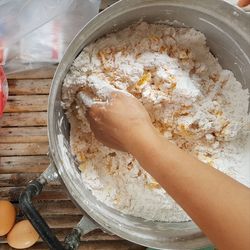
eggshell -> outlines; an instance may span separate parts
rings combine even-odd
[[[7,236],[7,241],[10,246],[17,249],[24,249],[29,247],[36,243],[36,242],[39,238],[39,236],[35,229],[33,227],[31,223],[27,220],[23,220],[14,225],[14,226]]]
[[[15,222],[16,212],[15,208],[9,201],[1,200],[0,201],[0,236],[2,236],[6,234],[10,231],[13,226]]]

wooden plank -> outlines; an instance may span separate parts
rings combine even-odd
[[[17,79],[13,79],[8,81],[9,91],[9,95],[29,95],[40,94],[38,95],[45,94],[49,94],[49,91],[52,79],[29,79],[21,80]]]
[[[79,246],[78,250],[119,250],[143,250],[147,249],[145,247],[134,244],[134,243],[123,240],[121,241],[106,241],[88,242],[81,242],[80,246]]]
[[[27,70],[25,71],[8,74],[7,75],[8,80],[11,79],[44,79],[53,78],[54,73],[56,69],[57,65],[50,65],[50,66],[39,68],[41,69]]]
[[[103,232],[102,230],[98,229],[95,230],[81,237],[81,240],[84,241],[93,241],[100,240],[98,241],[102,240],[104,241],[113,240],[121,240],[121,238],[119,236],[115,235],[108,234]],[[57,232],[58,234],[60,233],[58,232]]]
[[[61,215],[61,216],[66,215],[83,215],[84,213],[78,208],[77,208],[71,200],[35,200],[34,199],[33,204],[42,216]],[[20,209],[17,203],[12,204],[15,206],[17,213],[17,217],[21,219],[25,216],[24,215]]]
[[[42,111],[46,111],[47,109],[48,95],[28,95],[24,96],[9,96],[4,112],[23,112]]]
[[[78,250],[118,250],[116,249],[123,250],[145,250],[146,248],[124,240],[120,240],[122,241],[99,241],[81,242],[78,248]],[[33,247],[29,249],[38,250],[48,250],[48,246],[43,242],[37,242]],[[0,250],[14,250],[7,244],[1,244],[0,246]]]
[[[71,229],[75,226],[77,225],[77,224],[81,219],[83,215],[84,214],[79,214],[81,215],[48,215],[42,216],[50,228],[57,229],[65,228],[67,229]],[[26,218],[22,215],[23,216],[17,216],[16,220],[17,222],[22,220]]]
[[[81,220],[82,216],[83,215],[62,215],[64,216],[58,215],[60,216],[55,215],[49,216],[44,216],[44,218],[48,225],[52,228],[72,228]]]
[[[17,187],[22,186],[26,186],[30,181],[35,179],[39,177],[40,174],[39,173],[23,174],[17,173],[19,174],[0,174],[0,187],[13,187],[13,186]]]
[[[3,117],[0,120],[0,127],[4,127],[28,126],[46,126],[47,124],[47,112],[30,112],[26,113],[4,113]]]
[[[99,229],[97,229],[81,237],[81,241],[108,241],[112,240],[114,241],[121,240],[121,238],[120,237],[116,235],[112,235],[105,233],[101,230]],[[59,237],[64,235],[68,235],[69,233],[68,229],[54,229],[57,236],[59,236]],[[63,240],[63,237],[62,238]]]
[[[63,186],[59,185],[61,186],[52,186],[54,187],[49,186],[45,186],[42,192],[36,198],[35,196],[35,200],[69,200],[68,194],[67,193]],[[0,195],[1,199],[8,200],[14,203],[18,202],[20,194],[25,187],[0,187]]]
[[[0,187],[0,195],[1,199],[8,200],[14,203],[19,201],[18,200],[20,195],[20,194],[24,188],[25,187],[20,188],[14,187]]]
[[[47,131],[47,127],[16,127],[12,128],[0,128],[0,143],[11,143],[30,142],[48,142]]]
[[[81,237],[81,241],[112,241],[110,240],[115,241],[121,240],[121,238],[115,235],[110,235],[101,231],[100,229],[96,230],[95,230]],[[51,229],[60,241],[64,241],[65,237],[70,233],[72,229],[70,228],[53,228],[55,229]],[[6,237],[2,236],[2,238],[0,235],[0,244],[3,243],[7,243],[7,241]],[[41,237],[38,241],[38,242],[42,242],[42,241]]]
[[[25,186],[31,181],[37,179],[40,175],[40,173],[15,173],[11,174],[1,174],[0,177],[0,187],[20,187]],[[59,181],[54,181],[56,182],[51,182],[48,184],[47,185],[53,186],[57,185],[61,185]]]
[[[21,173],[23,172],[28,173],[40,173],[44,171],[48,166],[50,161],[49,162],[49,158],[46,154],[45,156],[13,156],[1,157],[0,160],[0,174]]]
[[[101,11],[113,4],[119,0],[102,0],[100,8],[100,12]]]
[[[80,211],[80,209],[75,206],[72,202],[73,201],[59,201],[61,200],[53,201],[39,201],[39,200],[34,202],[34,205],[39,211],[43,216],[47,215],[80,215],[84,214]]]
[[[20,143],[4,144],[0,144],[0,156],[12,156],[31,155],[46,155],[48,152],[48,143],[46,142],[39,142],[37,143]]]
[[[77,208],[71,200],[33,200],[33,204],[34,206],[39,212],[43,217],[46,216],[50,216],[55,215],[59,216],[59,215],[63,216],[64,215],[79,215],[83,216],[84,213],[78,208]],[[18,205],[18,203],[13,203],[16,209],[17,215],[17,219],[20,220],[24,218],[25,217],[23,213],[20,209]]]
[[[62,188],[61,189],[57,190],[56,191],[54,186],[52,190],[46,190],[42,192],[39,196],[35,197],[36,200],[70,200],[70,199],[65,189],[60,186],[58,186]]]

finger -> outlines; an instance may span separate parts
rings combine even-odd
[[[118,98],[118,94],[117,91],[112,91],[114,92],[111,92],[109,96],[107,98],[107,106],[113,105],[113,102]]]
[[[118,92],[117,91],[113,91],[110,96],[112,98],[114,98],[118,96]]]
[[[90,122],[90,118],[91,118],[96,122],[102,120],[106,113],[107,109],[106,104],[104,103],[96,103],[93,105],[87,110],[86,115],[87,118]]]
[[[250,0],[239,0],[238,3],[239,8],[240,7],[244,7],[248,5],[249,3],[250,5]]]
[[[83,92],[79,92],[77,95],[78,100],[80,100],[80,102],[84,104],[87,108],[90,108],[94,106],[102,105],[106,104],[104,103],[106,102],[96,101],[94,98]]]
[[[90,110],[95,111],[103,111],[101,110],[105,109],[106,102],[97,102],[93,103],[93,104],[90,108]]]
[[[109,104],[111,104],[115,101],[118,100],[122,100],[127,97],[132,97],[134,96],[129,93],[121,90],[117,90],[119,91],[113,91],[110,96],[108,100]]]
[[[102,130],[100,125],[96,123],[98,122],[96,120],[91,117],[89,117],[89,122],[92,133],[93,131],[95,135],[98,134],[98,135],[102,133],[101,132]]]
[[[79,92],[77,95],[78,100],[80,100],[80,102],[84,104],[87,108],[90,108],[94,103],[93,99],[88,95],[82,92]]]
[[[91,88],[95,93],[96,97],[97,97],[101,99],[107,99],[111,92],[115,91],[116,88],[109,84],[104,81],[103,81],[97,77],[91,77],[87,80],[89,80],[89,84]],[[101,85],[100,83],[101,81]]]

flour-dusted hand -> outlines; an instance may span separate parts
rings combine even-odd
[[[96,138],[104,144],[112,148],[132,153],[137,142],[143,140],[146,134],[148,138],[156,132],[151,122],[149,115],[143,105],[134,97],[132,95],[119,92],[113,92],[107,102],[101,103],[96,104],[91,107],[88,112],[88,117],[92,131],[94,132]]]

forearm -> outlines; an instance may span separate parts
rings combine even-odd
[[[93,105],[88,113],[91,129],[94,131],[96,138],[106,145],[115,149],[132,153],[144,169],[152,175],[161,185],[184,209],[208,236],[221,250],[226,249],[249,249],[250,243],[249,237],[250,223],[250,196],[249,189],[240,184],[211,167],[204,164],[194,157],[182,151],[161,136],[157,134],[153,126],[149,115],[142,104],[135,98],[131,96],[113,92],[108,103]]]
[[[144,169],[152,175],[170,195],[174,198],[220,249],[245,249],[249,248],[250,242],[247,236],[250,230],[250,194],[249,189],[230,178],[213,168],[201,162],[191,155],[184,152],[168,141],[154,132],[147,132],[147,137],[134,143],[132,152]]]

